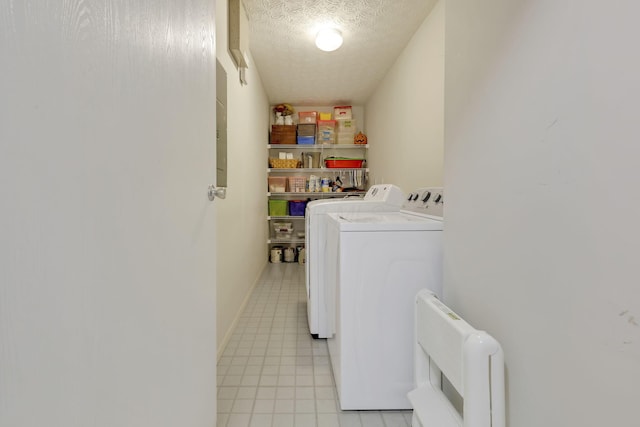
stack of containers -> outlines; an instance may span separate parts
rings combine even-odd
[[[316,123],[301,123],[297,125],[297,144],[315,144],[316,127]]]
[[[315,144],[316,125],[318,112],[314,111],[307,111],[298,113],[297,137],[296,144]]]
[[[334,109],[334,118],[337,124],[336,127],[336,144],[353,144],[356,131],[356,122],[352,115],[352,106],[336,106]]]
[[[318,129],[317,144],[336,144],[336,120],[318,120],[317,125]]]

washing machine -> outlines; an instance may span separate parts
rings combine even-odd
[[[325,274],[324,259],[326,239],[326,214],[334,212],[380,212],[399,211],[405,200],[405,195],[399,187],[391,184],[381,184],[370,187],[363,198],[349,198],[313,201],[308,203],[305,212],[305,246],[306,252],[305,273],[306,279],[308,323],[311,335],[315,338],[327,338],[329,334],[324,286],[325,280]]]
[[[328,314],[335,332],[328,340],[330,358],[342,410],[402,410],[412,408],[406,394],[413,389],[413,354],[414,322],[413,318],[415,297],[420,290],[427,288],[442,298],[442,244],[443,224],[442,209],[444,200],[441,189],[425,188],[411,193],[400,211],[381,213],[361,213],[345,212],[328,214],[327,251],[327,269],[328,281],[331,285],[327,287]]]

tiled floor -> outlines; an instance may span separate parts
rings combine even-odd
[[[411,423],[411,411],[392,412],[388,411],[340,411],[325,339],[315,340],[309,334],[306,315],[306,295],[304,281],[304,266],[296,264],[268,264],[218,364],[218,427],[408,427]]]

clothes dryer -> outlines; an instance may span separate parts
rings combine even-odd
[[[345,410],[399,410],[412,408],[406,394],[413,389],[413,317],[415,296],[422,289],[429,289],[441,297],[442,291],[442,240],[443,222],[441,217],[443,201],[441,189],[422,189],[412,193],[400,211],[383,213],[358,213],[348,212],[328,214],[327,250],[334,256],[327,254],[328,282],[332,284],[327,287],[328,314],[333,323],[328,326],[336,332],[327,341],[341,408]]]
[[[405,195],[399,187],[391,184],[380,184],[371,186],[363,198],[349,198],[311,201],[307,204],[305,215],[305,236],[306,258],[305,267],[308,323],[311,335],[316,338],[328,338],[329,334],[327,314],[325,283],[325,255],[327,213],[338,212],[382,212],[399,211],[405,201]]]

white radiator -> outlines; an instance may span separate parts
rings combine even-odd
[[[417,294],[415,312],[415,369],[416,389],[407,394],[414,410],[413,427],[505,427],[504,357],[500,344],[487,333],[475,329],[438,300],[432,292],[425,290]],[[442,390],[442,376],[443,374],[463,399],[463,415],[461,416]]]

